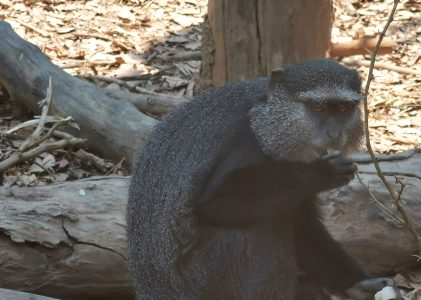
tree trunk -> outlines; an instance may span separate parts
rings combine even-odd
[[[132,293],[127,265],[126,252],[125,215],[127,196],[128,177],[98,177],[46,186],[0,188],[0,283],[2,288],[15,289],[65,299],[132,299]],[[356,256],[374,274],[389,274],[395,270],[411,264],[415,266],[417,258],[411,256],[416,250],[416,246],[407,230],[396,225],[382,214],[378,207],[373,203],[364,187],[355,179],[348,186],[331,191],[322,195],[322,210],[326,225],[332,234],[348,251]],[[407,183],[403,195],[408,213],[415,221],[421,219],[421,153],[412,155],[388,156],[382,159],[392,159],[380,162],[389,182],[394,182],[394,176],[398,175]],[[371,163],[365,163],[366,159],[360,159],[359,172],[362,179],[376,196],[393,210],[393,206]],[[417,230],[421,231],[421,225],[417,223]]]
[[[202,49],[203,53],[202,74],[206,80],[211,80],[214,85],[220,85],[250,78],[269,75],[272,69],[281,65],[308,59],[325,57],[330,45],[330,37],[333,18],[332,0],[246,0],[208,0],[208,27],[205,26]]]

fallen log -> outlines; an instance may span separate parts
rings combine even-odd
[[[0,299],[5,300],[58,300],[53,298],[32,294],[16,291],[11,290],[3,289],[0,288]]]
[[[161,116],[166,115],[182,104],[188,101],[186,98],[179,97],[156,93],[150,92],[149,94],[145,94],[133,93],[121,90],[113,89],[104,89],[103,92],[108,95],[114,98],[122,100],[126,100],[130,102],[137,107],[137,109],[145,113],[150,113],[154,115]]]
[[[128,177],[98,177],[55,185],[20,188],[0,188],[0,269],[1,287],[16,290],[29,292],[61,299],[132,299],[132,295],[126,258],[125,217],[126,200]]]
[[[35,293],[63,299],[131,299],[132,292],[129,277],[126,256],[125,215],[128,177],[98,177],[47,186],[0,188],[0,261],[0,275],[2,287]],[[349,251],[359,259],[375,274],[390,274],[398,269],[416,263],[416,258],[410,255],[416,251],[416,246],[408,232],[394,223],[371,201],[366,189],[355,179],[347,186],[324,194],[322,198],[322,208],[326,224],[333,235]],[[409,215],[416,220],[421,218],[421,152],[413,151],[405,155],[383,157],[381,164],[389,181],[394,182],[394,176],[400,176],[407,183],[403,195]],[[369,185],[370,190],[393,211],[393,204],[387,201],[388,195],[378,179],[372,164],[366,162],[367,158],[359,157],[359,172],[363,182]],[[421,224],[417,224],[417,229],[421,232]]]
[[[40,113],[39,101],[45,98],[50,76],[52,83],[52,106],[49,112],[63,117],[72,116],[80,126],[80,133],[78,137],[87,139],[87,143],[92,150],[104,157],[118,162],[124,157],[127,164],[131,165],[134,154],[139,146],[143,144],[150,130],[158,121],[138,111],[131,103],[124,101],[118,101],[106,95],[93,85],[68,74],[50,62],[48,58],[41,52],[39,48],[19,37],[7,22],[0,20],[0,79],[0,83],[7,91],[11,98],[27,107],[36,114]]]
[[[384,213],[376,203],[371,198],[366,188],[389,209],[397,216],[395,206],[390,198],[389,194],[378,177],[376,171],[367,154],[355,158],[358,162],[359,174],[366,187],[362,186],[358,180],[354,179],[348,186],[325,193],[322,197],[322,206],[324,213],[325,223],[332,234],[347,250],[363,262],[373,274],[392,274],[408,266],[417,265],[417,257],[413,256],[417,251],[417,245],[407,230]],[[419,148],[402,154],[390,155],[382,155],[380,164],[384,174],[396,191],[400,190],[400,185],[395,183],[395,176],[401,178],[406,184],[402,197],[404,207],[410,217],[416,221],[416,230],[421,234],[421,223],[417,222],[421,217],[421,152]]]
[[[347,42],[331,43],[329,51],[329,57],[336,57],[358,55],[358,54],[363,55],[369,54],[376,48],[377,38],[361,38],[363,39],[354,40]],[[385,37],[380,45],[378,52],[379,54],[383,54],[392,53],[394,48],[396,48],[397,44],[393,39]]]

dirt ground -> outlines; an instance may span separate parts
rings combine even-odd
[[[91,75],[108,77],[158,73],[160,76],[141,81],[129,82],[153,91],[191,97],[194,83],[192,79],[199,74],[200,67],[201,33],[201,24],[207,11],[207,0],[189,1],[185,0],[101,1],[22,1],[0,0],[0,18],[9,22],[22,37],[40,47],[54,63],[74,75],[86,76]],[[421,76],[404,74],[383,69],[375,69],[370,94],[370,129],[373,146],[376,152],[385,153],[395,152],[421,146]],[[332,33],[332,42],[347,41],[369,36],[375,37],[381,31],[393,4],[393,0],[377,1],[335,0],[335,21]],[[387,36],[392,37],[398,44],[393,53],[380,56],[378,61],[390,66],[397,66],[420,71],[421,57],[421,2],[408,0],[401,2]],[[368,67],[359,67],[360,73],[365,80]],[[354,56],[353,59],[367,61],[369,56]]]
[[[100,86],[112,89],[122,89],[133,87],[190,98],[193,94],[200,70],[202,23],[207,11],[207,0],[187,1],[166,0],[120,1],[95,0],[91,1],[24,1],[0,0],[0,19],[8,21],[20,36],[38,46],[56,64],[71,74],[92,80]],[[378,153],[390,153],[421,147],[421,77],[420,73],[421,45],[421,2],[408,0],[400,2],[394,21],[387,33],[398,45],[391,54],[378,56],[378,61],[388,66],[399,66],[419,74],[413,75],[378,68],[374,70],[375,79],[372,83],[369,97],[370,117],[370,134],[374,151]],[[23,185],[62,181],[102,174],[104,169],[113,174],[127,174],[126,170],[107,162],[98,170],[69,151],[44,154],[31,164],[23,164],[8,171],[3,177],[3,184],[10,185],[16,184]],[[376,37],[383,27],[393,4],[393,0],[378,1],[334,0],[335,20],[332,35],[332,42],[342,42],[365,37]],[[0,133],[33,116],[17,116],[15,107],[0,90]],[[3,138],[0,142],[0,161],[4,159],[22,143],[25,137],[23,133],[13,139]],[[125,81],[125,87],[108,79],[118,77],[143,75],[142,80]],[[368,62],[370,57],[359,55],[351,58],[363,62]],[[359,72],[365,80],[368,67],[360,67]],[[45,168],[50,168],[55,177],[45,173]]]

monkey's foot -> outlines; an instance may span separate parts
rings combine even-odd
[[[347,295],[353,299],[358,300],[373,300],[376,293],[383,289],[383,288],[388,286],[393,288],[396,292],[396,294],[400,297],[396,299],[401,299],[400,294],[393,280],[388,278],[371,278],[359,282],[352,287],[347,290]]]

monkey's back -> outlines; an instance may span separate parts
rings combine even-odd
[[[219,280],[234,280],[242,275],[221,272],[218,280],[210,274],[217,274],[222,264],[232,265],[232,272],[236,271],[235,263],[248,264],[240,250],[235,248],[244,237],[242,233],[234,231],[222,235],[214,231],[199,230],[192,213],[195,204],[212,169],[226,154],[235,142],[239,127],[248,125],[248,115],[250,108],[264,97],[268,79],[263,78],[255,80],[215,89],[198,96],[175,111],[152,132],[147,143],[138,154],[130,186],[127,216],[128,227],[129,262],[136,291],[144,299],[206,299],[212,280],[217,287]],[[232,253],[220,253],[228,239],[232,239]],[[204,261],[209,261],[209,270],[203,270]],[[224,261],[224,257],[237,257],[234,261]],[[250,245],[250,255],[259,250]],[[249,267],[259,273],[259,265]],[[286,258],[276,257],[278,263]],[[267,245],[275,241],[268,240]],[[200,249],[202,253],[197,253],[196,249]],[[211,272],[212,264],[215,270]]]

